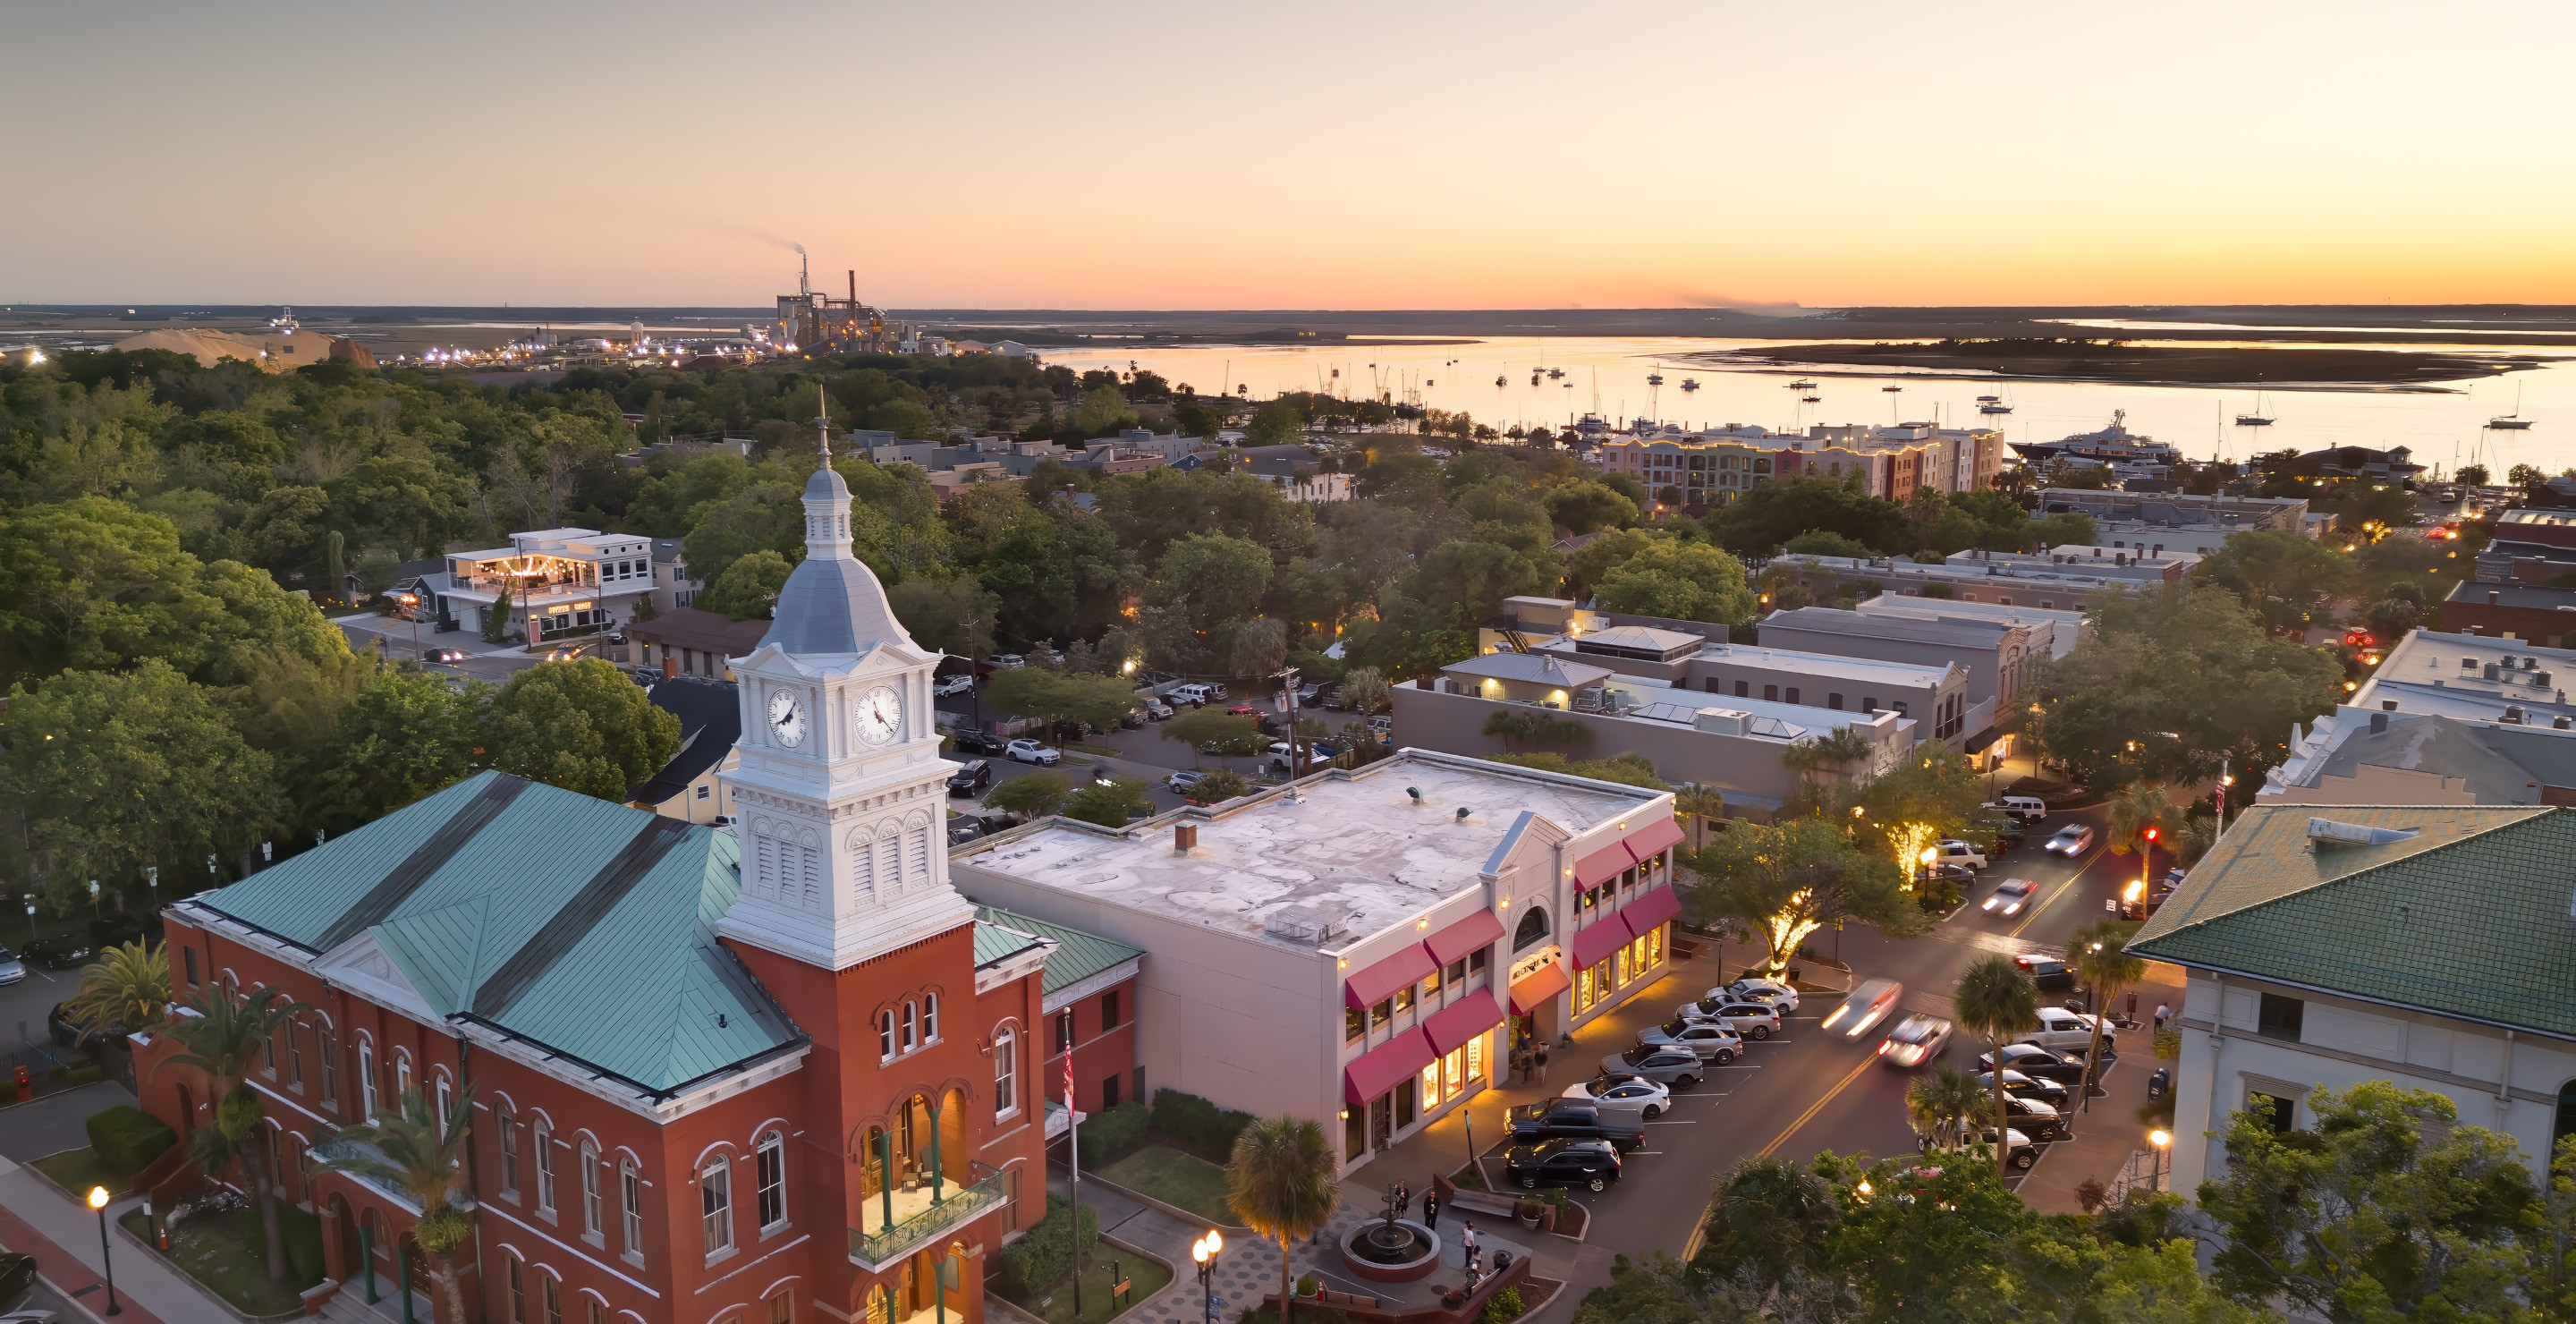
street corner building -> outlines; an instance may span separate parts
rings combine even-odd
[[[850,549],[848,489],[825,467],[804,491],[808,548],[759,647],[731,662],[741,711],[738,757],[719,772],[737,821],[697,825],[490,772],[473,777],[286,863],[168,910],[168,945],[179,999],[228,997],[265,983],[308,1005],[247,1076],[265,1106],[284,1195],[322,1219],[328,1277],[344,1285],[421,1269],[403,1240],[423,1212],[399,1191],[313,1161],[334,1128],[364,1121],[414,1089],[438,1109],[472,1091],[462,1203],[474,1232],[458,1253],[469,1319],[517,1324],[725,1324],[986,1319],[985,1263],[1044,1210],[1045,1099],[1034,1078],[1052,938],[985,925],[948,880],[943,761],[928,686],[938,655],[913,644]],[[214,1123],[206,1078],[188,1069],[154,1070],[174,1049],[162,1035],[137,1050],[144,1106],[182,1133]],[[177,1169],[145,1176],[167,1199],[198,1179]]]
[[[2379,1079],[2448,1097],[2461,1121],[2512,1136],[2526,1161],[2543,1167],[2558,1138],[2576,1132],[2576,827],[2576,811],[2543,805],[2469,804],[2350,806],[2266,803],[2248,807],[2129,944],[2130,952],[2183,967],[2188,979],[2180,1012],[2171,1190],[2193,1192],[2208,1174],[2225,1171],[2230,1114],[2244,1109],[2280,1131],[2313,1125],[2310,1093]]]
[[[1548,1043],[1647,989],[1671,969],[1670,924],[1679,913],[1671,850],[1682,840],[1667,793],[1410,748],[1358,771],[1328,770],[1279,791],[1114,829],[1056,818],[961,847],[956,882],[975,899],[1147,952],[1135,975],[1134,1096],[1152,1082],[1250,1113],[1319,1119],[1336,1138],[1345,1172],[1462,1105],[1507,1069],[1516,1042]],[[1585,1073],[1570,1060],[1557,1069],[1569,1080]]]

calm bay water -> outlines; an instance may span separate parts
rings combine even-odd
[[[2419,462],[2444,469],[2482,457],[2496,472],[2526,462],[2552,472],[2576,465],[2576,361],[2454,383],[2438,393],[2368,387],[2265,389],[2262,402],[2274,426],[2234,427],[2232,417],[2256,406],[2254,388],[2002,381],[1974,374],[1847,374],[1823,365],[1800,372],[1716,368],[1683,361],[1685,355],[1775,343],[1737,340],[1490,337],[1448,345],[1195,346],[1049,353],[1046,361],[1080,370],[1136,365],[1208,393],[1240,384],[1258,401],[1284,390],[1324,390],[1358,400],[1382,388],[1430,407],[1471,413],[1479,423],[1561,426],[1594,409],[1613,421],[1650,417],[1694,427],[1740,422],[1793,431],[1810,425],[1925,420],[2000,427],[2011,441],[2045,440],[2099,428],[2124,409],[2131,429],[2180,446],[2192,456],[2240,459],[2258,451],[2343,445],[2410,446]],[[2529,345],[2428,343],[2374,348],[2576,355],[2576,346],[2538,338]],[[2514,411],[2520,388],[2519,414],[2538,426],[2519,433],[2483,430],[2488,417]],[[2014,413],[1980,417],[1975,396],[2002,394]],[[1530,383],[1532,366],[1563,368],[1565,377]],[[1814,391],[1790,391],[1785,384],[1801,375],[1820,383]],[[1696,378],[1699,390],[1681,390],[1685,378]],[[1661,364],[1662,387],[1647,384]]]

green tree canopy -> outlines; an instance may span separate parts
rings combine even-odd
[[[996,619],[1001,612],[998,597],[970,578],[944,579],[921,578],[903,581],[887,591],[890,609],[919,646],[979,660],[993,653]]]
[[[1133,815],[1151,812],[1152,806],[1146,782],[1135,778],[1118,778],[1106,785],[1095,782],[1084,786],[1067,799],[1064,811],[1068,817],[1108,827],[1124,827]]]
[[[362,685],[336,717],[334,734],[308,750],[293,782],[305,821],[336,837],[456,782],[487,764],[479,750],[481,728],[495,688],[477,681],[458,688],[441,676],[414,666],[381,670]]]
[[[652,704],[643,690],[614,665],[595,657],[575,661],[542,663],[519,672],[494,696],[485,730],[485,744],[492,766],[516,775],[612,801],[624,802],[630,790],[658,772],[680,748],[680,724],[677,716]]]
[[[1906,883],[1907,874],[1883,854],[1862,850],[1838,822],[1816,817],[1798,817],[1770,823],[1737,822],[1702,849],[1684,857],[1694,881],[1689,890],[1697,914],[1738,920],[1763,937],[1770,954],[1768,970],[1782,971],[1813,932],[1836,921],[1870,924],[1894,939],[1916,936],[1929,926]]]
[[[776,550],[762,548],[735,558],[691,604],[701,610],[724,613],[735,620],[770,619],[779,595],[794,567]]]
[[[1815,529],[1836,533],[1877,552],[1891,554],[1915,550],[1910,544],[1911,526],[1904,509],[1896,503],[1863,494],[1856,486],[1821,478],[1801,476],[1788,481],[1752,488],[1714,510],[1704,519],[1710,534],[1721,546],[1738,555],[1768,555],[1792,538]]]
[[[1072,789],[1069,779],[1057,773],[1033,771],[1007,780],[994,787],[983,799],[987,807],[1005,812],[1025,820],[1050,816],[1060,811]]]
[[[1733,623],[1753,618],[1757,605],[1742,563],[1726,552],[1707,544],[1660,540],[1607,570],[1595,593],[1596,604],[1604,610],[1719,623]]]

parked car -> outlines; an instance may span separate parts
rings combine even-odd
[[[64,1047],[82,1047],[109,1039],[114,1035],[111,1031],[84,1031],[67,1013],[67,1003],[56,1003],[47,1015],[47,1030],[54,1044]]]
[[[1975,871],[1965,865],[1949,863],[1940,863],[1932,867],[1932,876],[1958,885],[1963,892],[1975,879]]]
[[[1666,1085],[1637,1076],[1624,1074],[1602,1074],[1568,1087],[1561,1097],[1591,1104],[1615,1122],[1633,1119],[1640,1124],[1660,1116],[1669,1107],[1670,1091]]]
[[[1327,685],[1319,694],[1318,700],[1323,707],[1331,711],[1343,711],[1342,687],[1336,683]]]
[[[1938,863],[1962,866],[1979,870],[1989,867],[1988,856],[1984,850],[1963,840],[1945,839],[1938,843]]]
[[[115,914],[88,921],[87,929],[93,945],[100,949],[141,940],[157,940],[162,936],[163,926],[159,913],[146,916]]]
[[[33,939],[20,952],[21,958],[52,970],[65,970],[77,968],[89,962],[95,955],[95,943],[87,937],[73,934],[64,934]]]
[[[1821,1028],[1836,1031],[1850,1039],[1859,1039],[1893,1012],[1903,993],[1903,986],[1894,980],[1872,979],[1861,983],[1822,1023]]]
[[[2020,1036],[2020,1041],[2052,1049],[2086,1051],[2091,1044],[2095,1025],[2099,1023],[2102,1045],[2107,1050],[2113,1049],[2116,1042],[2114,1027],[2095,1016],[2058,1007],[2043,1006],[2038,1011],[2039,1028]]]
[[[955,752],[991,756],[1004,755],[1008,744],[1000,737],[983,731],[957,729],[950,732]]]
[[[1021,654],[995,654],[986,659],[986,665],[995,669],[1020,669],[1025,667],[1027,661]]]
[[[1153,720],[1167,720],[1175,714],[1172,707],[1160,697],[1146,697],[1141,706],[1147,717]]]
[[[1704,998],[1682,1004],[1677,1010],[1677,1016],[1685,1020],[1702,1020],[1720,1022],[1741,1036],[1759,1041],[1767,1039],[1782,1028],[1781,1010],[1769,1002],[1751,999],[1726,997],[1722,998]]]
[[[1174,704],[1186,704],[1191,707],[1198,708],[1215,698],[1211,687],[1203,684],[1192,683],[1179,686],[1168,693],[1169,697]]]
[[[1987,853],[1990,858],[2001,855],[2019,846],[2026,840],[2027,831],[2021,819],[2008,815],[2003,818],[1993,834],[1993,844]]]
[[[0,1310],[18,1310],[36,1286],[41,1268],[33,1256],[21,1253],[0,1253]]]
[[[1697,1053],[1679,1046],[1655,1047],[1640,1045],[1600,1059],[1600,1071],[1615,1076],[1638,1076],[1675,1088],[1688,1088],[1698,1083],[1705,1070]]]
[[[452,648],[431,648],[423,651],[423,659],[428,663],[450,665],[460,663],[468,659],[468,655],[464,651]]]
[[[2067,1087],[2052,1081],[2038,1080],[2008,1068],[2004,1073],[2004,1091],[2009,1096],[2036,1098],[2047,1102],[2062,1111],[2067,1105],[2069,1094]],[[1993,1074],[1989,1071],[1979,1073],[1977,1079],[1980,1090],[1991,1094],[1994,1087]]]
[[[2003,1045],[2001,1055],[2005,1069],[2033,1079],[2055,1083],[2071,1089],[2085,1082],[2089,1074],[2081,1054],[2065,1055],[2049,1049],[2025,1043]],[[1980,1072],[1992,1072],[1995,1055],[1992,1051],[1978,1055],[1976,1066]]]
[[[1768,1001],[1780,1007],[1785,1014],[1797,1012],[1801,999],[1797,991],[1785,983],[1764,978],[1748,976],[1707,990],[1703,997],[1710,998],[1728,997]]]
[[[962,846],[980,838],[987,833],[979,821],[967,816],[949,822],[948,839],[950,847]]]
[[[1696,1021],[1677,1018],[1661,1025],[1646,1028],[1638,1034],[1638,1048],[1651,1049],[1676,1047],[1688,1050],[1701,1059],[1722,1066],[1731,1064],[1742,1048],[1742,1039],[1734,1030],[1717,1021]]]
[[[2051,1104],[2041,1099],[2016,1096],[2008,1093],[2005,1097],[2005,1110],[2012,1126],[2041,1144],[2072,1138],[2071,1119]]]
[[[1604,1115],[1599,1108],[1589,1103],[1561,1097],[1552,1100],[1510,1107],[1507,1118],[1511,1141],[1520,1144],[1535,1144],[1558,1139],[1607,1141],[1622,1152],[1638,1147],[1645,1139],[1640,1121]]]
[[[1301,706],[1313,706],[1322,688],[1319,682],[1306,682],[1297,687],[1296,694],[1297,702]]]
[[[26,977],[26,969],[22,960],[13,952],[4,946],[0,946],[0,986],[19,983]]]
[[[2095,839],[2095,830],[2088,825],[2074,824],[2060,829],[2043,846],[2049,853],[2063,855],[2071,859],[2079,856],[2091,848]]]
[[[1616,1148],[1606,1140],[1551,1140],[1537,1145],[1513,1145],[1505,1153],[1506,1182],[1522,1189],[1534,1189],[1542,1185],[1579,1185],[1598,1193],[1619,1177],[1621,1162]]]
[[[1037,741],[1023,738],[1010,741],[1003,752],[1013,761],[1035,764],[1041,766],[1054,766],[1060,762],[1061,756],[1058,751]]]
[[[2038,889],[2038,883],[2027,879],[2009,878],[1995,888],[1984,901],[1981,908],[1984,912],[2009,918],[2018,915],[2028,906]]]
[[[1238,704],[1226,708],[1226,715],[1237,717],[1252,717],[1258,722],[1274,718],[1276,715],[1268,710],[1247,705]]]
[[[1954,1029],[1953,1021],[1923,1014],[1913,1014],[1903,1020],[1881,1045],[1877,1052],[1887,1065],[1910,1069],[1938,1057],[1946,1045]]]
[[[1209,773],[1198,769],[1183,769],[1170,774],[1165,780],[1167,787],[1172,791],[1186,796],[1208,777]]]
[[[973,676],[969,673],[962,672],[935,680],[932,691],[935,697],[943,697],[971,692],[973,688]]]
[[[2024,1132],[2012,1128],[2004,1133],[2006,1160],[2015,1170],[2025,1171],[2035,1165],[2039,1155],[2038,1148]],[[1954,1142],[1936,1146],[1927,1139],[1922,1142],[1925,1154],[1937,1152],[1963,1154],[1968,1147]],[[1995,1131],[1990,1127],[1984,1129],[1972,1143],[1991,1147],[1995,1142]]]
[[[2036,797],[2007,795],[2001,798],[1999,806],[1987,806],[1998,807],[2005,812],[2018,815],[2029,821],[2044,820],[2048,815],[2048,809],[2044,801]]]
[[[2075,974],[2066,963],[2042,956],[2026,954],[2014,958],[2015,966],[2028,976],[2039,989],[2051,991],[2070,990],[2077,986]]]
[[[950,775],[946,782],[951,796],[971,797],[988,789],[993,783],[993,771],[989,760],[977,759],[963,765]]]

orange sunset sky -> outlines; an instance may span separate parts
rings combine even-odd
[[[0,4],[0,97],[9,185],[0,213],[0,301],[753,305],[794,284],[793,240],[811,249],[819,284],[857,267],[863,297],[895,307],[1606,307],[1732,303],[2576,302],[2574,5],[2443,3],[1589,5],[1375,4],[283,5],[220,6]]]

